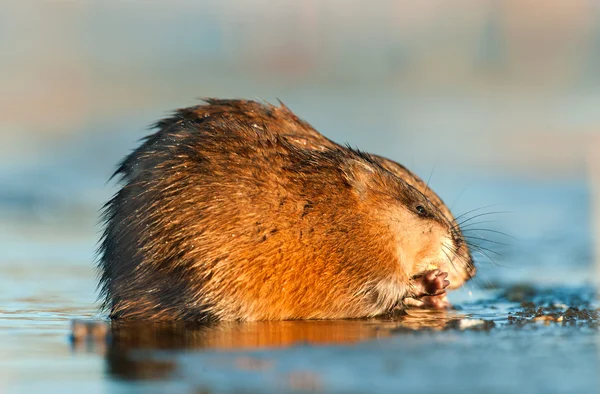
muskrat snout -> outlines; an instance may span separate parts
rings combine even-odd
[[[446,268],[449,274],[448,278],[450,282],[449,289],[455,289],[460,287],[468,280],[475,276],[477,270],[475,266],[469,251],[465,244],[464,244],[459,247],[455,248],[455,252],[452,259],[449,258],[445,263]]]

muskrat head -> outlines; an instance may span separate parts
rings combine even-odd
[[[423,274],[435,270],[447,273],[448,289],[455,289],[460,287],[476,273],[469,250],[459,229],[452,223],[447,220],[446,216],[421,193],[410,185],[401,185],[397,190],[397,198],[400,203],[394,206],[391,226],[395,229],[397,236],[397,255],[400,262],[412,278],[420,278]]]
[[[399,189],[398,199],[402,204],[394,206],[391,227],[395,229],[398,259],[412,279],[421,278],[421,276],[436,270],[446,274],[445,279],[450,283],[444,288],[453,289],[461,287],[465,282],[475,275],[475,268],[467,245],[459,229],[453,223],[448,221],[445,215],[421,193],[410,185],[406,185]]]
[[[412,290],[411,296],[416,297],[432,293],[426,289],[424,294],[419,292],[422,287],[422,277],[433,272],[443,276],[440,283],[444,285],[437,294],[441,293],[445,289],[455,289],[460,287],[475,274],[476,270],[473,263],[470,252],[458,225],[445,214],[421,192],[397,176],[380,167],[377,162],[370,165],[361,165],[361,171],[354,171],[354,179],[358,181],[358,190],[369,205],[376,208],[378,221],[384,221],[378,225],[386,231],[393,241],[396,256],[402,272],[406,274],[411,283],[417,283]],[[361,172],[365,175],[362,178],[356,174]]]

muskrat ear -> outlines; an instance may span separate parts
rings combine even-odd
[[[363,196],[367,191],[373,187],[377,177],[377,171],[371,164],[364,161],[354,159],[350,159],[346,164],[344,168],[344,173],[349,184],[357,192],[359,196]]]

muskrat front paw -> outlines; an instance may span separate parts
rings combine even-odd
[[[436,296],[444,294],[446,288],[451,283],[446,279],[449,274],[438,269],[427,271],[414,277],[413,278],[413,297],[417,298],[427,296]]]
[[[436,310],[451,309],[452,307],[447,297],[446,293],[434,296],[423,296],[417,299],[415,298],[408,298],[404,299],[404,305],[411,308],[434,309]]]

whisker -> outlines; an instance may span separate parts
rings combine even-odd
[[[486,279],[485,282],[487,282],[487,287],[491,288],[493,292],[497,290],[495,285],[488,279]]]
[[[500,257],[504,257],[502,254],[496,251],[492,250],[488,248],[483,247],[479,245],[473,244],[468,244],[470,247],[475,248],[480,250],[484,250],[494,254]]]
[[[432,190],[429,188],[429,184],[432,177],[433,173],[435,169],[435,164],[434,164],[429,176],[426,183],[426,190]]]
[[[491,208],[500,205],[498,204],[495,204],[491,205],[485,206],[478,208],[474,209],[463,213],[456,217],[455,217],[454,221],[455,221],[468,214],[474,212],[479,211],[483,209]]]
[[[457,272],[458,272],[452,260],[448,254],[442,249],[441,249],[443,253],[444,253],[448,260],[455,270]]]
[[[497,265],[494,259],[493,259],[483,251],[478,250],[474,250],[473,252],[474,254],[478,253],[479,254],[485,258],[486,258],[489,263],[490,261],[493,265]]]
[[[443,249],[441,249],[442,251],[446,256],[449,260],[449,261],[453,267],[455,271],[456,272],[458,273],[459,272],[451,258],[449,257]],[[445,244],[442,244],[442,247],[447,247],[445,248],[451,251]]]
[[[476,228],[474,229],[467,229],[467,231],[479,231],[489,232],[505,236],[514,240],[516,240],[516,238],[510,235],[500,231],[489,229],[482,229]],[[466,231],[462,231],[465,232],[467,232]]]
[[[449,246],[445,244],[442,244],[445,248],[451,252],[455,257],[460,258],[457,247],[453,245]],[[465,281],[467,282],[463,282],[463,286],[467,289],[468,292],[472,294],[472,289],[473,291],[472,283],[469,281]],[[444,250],[442,248],[442,251],[446,256],[447,257],[454,268],[456,271],[456,267],[454,265],[454,264],[450,258]]]
[[[509,247],[511,245],[504,243],[488,239],[485,238],[480,236],[472,236],[464,235],[462,236],[466,239],[479,240],[483,242],[492,243],[497,245]]]
[[[442,244],[442,246],[446,247],[446,248],[454,253],[454,255],[458,257],[458,247],[453,244],[452,245]]]
[[[466,223],[478,217],[486,216],[490,215],[501,214],[508,214],[512,212],[506,211],[496,211],[494,212],[490,212],[478,214],[464,220],[459,223],[458,223],[456,219],[453,221],[457,224],[455,225],[461,226],[465,223]]]
[[[495,260],[484,251],[480,250],[476,250],[475,253],[479,253],[481,255],[485,257],[494,265],[499,267],[508,268],[508,266],[502,264],[498,264],[496,260]]]
[[[493,290],[491,291],[495,291],[497,290],[494,284],[488,279],[482,280],[481,278],[475,277],[474,280],[479,281],[478,285],[482,288],[487,288]]]
[[[449,246],[445,245],[447,249],[451,251],[455,257],[460,259],[460,256],[458,252],[458,247],[454,246],[455,245]]]
[[[482,224],[491,223],[496,223],[496,221],[494,220],[481,220],[483,221],[473,222],[472,222],[460,227],[462,229],[467,228],[470,226]]]

